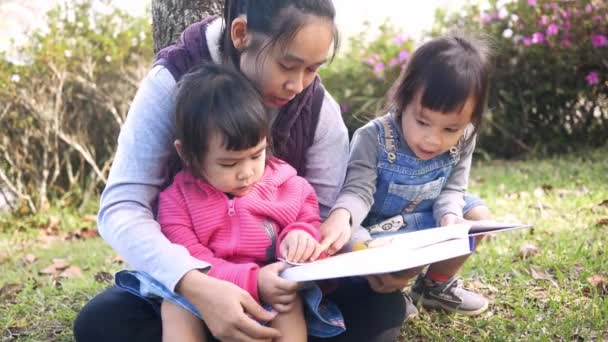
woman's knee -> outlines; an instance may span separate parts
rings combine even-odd
[[[87,303],[78,314],[74,322],[73,330],[75,341],[81,341],[149,341],[160,340],[162,328],[159,312],[149,303],[144,300],[116,287],[111,287],[96,296]]]

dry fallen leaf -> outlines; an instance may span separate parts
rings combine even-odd
[[[525,244],[520,248],[519,252],[519,256],[524,260],[540,253],[540,249],[536,246],[531,244]]]
[[[23,263],[27,264],[31,264],[35,262],[38,259],[37,256],[36,256],[32,254],[26,254],[22,259]]]
[[[11,283],[5,285],[0,288],[0,300],[3,302],[14,302],[15,298],[21,291],[24,287],[24,285],[20,284]]]
[[[112,282],[114,278],[113,275],[107,272],[103,271],[99,272],[97,272],[94,276],[94,278],[97,282],[102,283],[110,283]]]
[[[77,278],[82,277],[82,272],[80,268],[76,266],[69,266],[68,268],[59,273],[59,277],[64,278]]]
[[[587,279],[590,284],[598,290],[599,295],[603,297],[607,295],[608,293],[608,278],[606,275],[600,274],[595,274]]]
[[[544,184],[540,187],[546,192],[552,191],[554,187],[552,185],[548,184]]]
[[[69,266],[69,264],[63,259],[53,259],[53,263],[39,272],[40,274],[51,275],[58,275],[61,271],[66,270]]]
[[[96,215],[86,215],[82,217],[82,221],[87,222],[91,222],[95,223],[97,220],[97,219]]]
[[[559,288],[558,284],[557,283],[554,279],[553,275],[544,270],[539,267],[535,266],[530,266],[531,275],[533,279],[540,280],[547,280],[551,282],[555,287]]]
[[[111,263],[119,264],[123,264],[125,261],[123,257],[122,259],[122,257],[118,255],[116,256],[111,259]]]
[[[598,226],[608,226],[608,218],[603,218],[599,220],[598,220],[596,224]]]
[[[48,220],[44,229],[48,234],[56,234],[58,231],[61,224],[61,219],[55,216],[51,216]]]
[[[65,236],[65,240],[70,240],[85,239],[97,237],[99,236],[98,231],[95,229],[84,227],[77,231],[68,233],[66,237]]]

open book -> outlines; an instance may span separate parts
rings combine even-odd
[[[294,281],[308,281],[353,276],[388,273],[425,265],[472,253],[474,246],[474,236],[495,232],[499,232],[530,227],[529,225],[510,224],[493,221],[477,221],[472,223],[459,224],[408,233],[387,235],[374,238],[369,245],[378,245],[380,246],[340,254],[324,259],[309,263],[295,265],[285,270],[280,274],[283,278]]]

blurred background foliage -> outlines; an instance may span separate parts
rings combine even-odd
[[[24,214],[44,210],[53,199],[70,206],[80,206],[103,188],[116,146],[117,136],[137,87],[153,61],[150,18],[134,17],[119,10],[103,13],[93,11],[90,0],[67,1],[48,13],[48,28],[31,36],[29,44],[19,50],[19,61],[0,55],[0,189],[18,198],[10,208]],[[457,29],[482,33],[494,46],[496,58],[488,111],[478,147],[479,155],[488,158],[518,158],[568,152],[583,148],[605,144],[608,133],[608,6],[605,1],[591,0],[534,0],[500,1],[490,0],[489,5],[468,5],[457,13],[437,12],[435,27],[422,40]],[[417,42],[388,22],[381,26],[378,35],[369,36],[371,27],[364,27],[359,35],[351,37],[332,63],[322,69],[321,74],[325,86],[339,103],[351,134],[372,117],[383,113],[385,95],[407,61]]]

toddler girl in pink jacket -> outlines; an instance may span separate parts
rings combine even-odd
[[[176,174],[171,185],[160,194],[157,218],[163,232],[171,242],[184,246],[190,254],[210,264],[209,275],[232,282],[249,292],[257,300],[272,307],[278,314],[269,324],[282,332],[282,339],[286,341],[306,341],[306,329],[302,301],[298,292],[298,284],[281,278],[278,273],[288,265],[282,262],[274,263],[278,256],[294,262],[305,262],[311,260],[319,248],[319,227],[321,223],[316,195],[311,185],[286,163],[270,156],[269,117],[254,87],[238,73],[217,65],[206,65],[197,68],[183,77],[178,86],[175,111],[177,136],[174,144],[185,168]],[[204,340],[206,334],[203,322],[190,312],[166,299],[161,305],[164,340]]]

